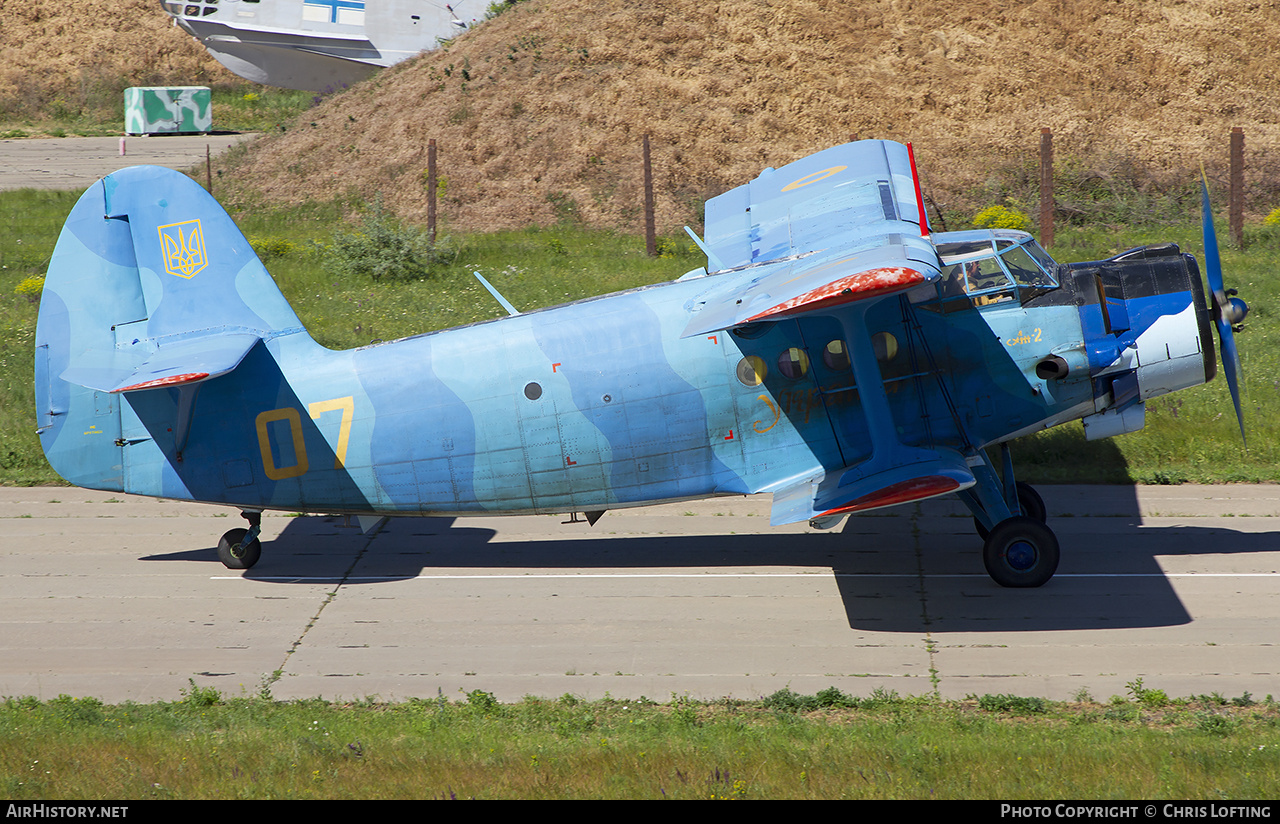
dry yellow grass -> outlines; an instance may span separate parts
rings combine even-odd
[[[1234,125],[1246,129],[1248,161],[1259,169],[1280,142],[1280,82],[1269,61],[1280,35],[1276,2],[1069,0],[1009,4],[992,0],[959,0],[948,4],[887,0],[852,3],[829,0],[655,0],[530,0],[454,41],[448,48],[399,65],[372,82],[327,101],[288,131],[263,141],[234,169],[237,180],[274,202],[296,202],[348,186],[367,198],[379,190],[393,210],[420,219],[427,205],[421,180],[427,139],[437,138],[447,189],[442,211],[460,228],[487,229],[551,222],[569,197],[586,223],[634,228],[638,221],[640,136],[652,134],[662,229],[678,227],[703,197],[852,135],[914,141],[927,184],[944,203],[980,183],[989,166],[1035,156],[1041,127],[1052,128],[1060,157],[1080,157],[1104,174],[1122,159],[1139,159],[1149,177],[1186,176],[1203,158],[1212,172],[1225,166],[1227,136]]]
[[[1280,4],[1272,0],[1032,0],[956,0],[945,4],[908,0],[529,0],[455,40],[446,49],[423,55],[327,101],[224,168],[224,178],[243,204],[301,202],[350,188],[365,199],[380,191],[388,206],[411,219],[425,217],[426,140],[437,139],[446,186],[441,211],[458,229],[491,229],[552,222],[571,204],[587,224],[635,228],[639,222],[640,136],[652,134],[661,228],[676,229],[706,196],[854,134],[914,142],[927,188],[938,202],[959,203],[995,167],[1034,157],[1041,127],[1052,128],[1060,159],[1075,158],[1104,175],[1136,162],[1145,180],[1184,179],[1204,160],[1212,176],[1224,169],[1230,128],[1244,127],[1252,181],[1271,173],[1280,139],[1280,82],[1271,57],[1280,41]],[[0,96],[37,88],[64,89],[102,72],[123,71],[171,83],[199,81],[221,71],[148,0],[120,0],[108,16],[86,0],[0,0]]]
[[[97,97],[130,85],[195,85],[234,80],[193,38],[174,26],[156,0],[116,0],[106,4],[89,0],[0,0],[0,105],[0,110],[45,107],[50,100],[62,99],[70,110],[98,102]]]

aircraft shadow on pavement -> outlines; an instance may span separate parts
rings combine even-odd
[[[834,574],[850,628],[893,632],[950,631],[1003,632],[1147,627],[1186,624],[1192,619],[1159,565],[1158,557],[1274,551],[1273,536],[1212,526],[1143,527],[1133,491],[1118,487],[1102,517],[1056,517],[1049,517],[1063,548],[1057,576],[1039,590],[1002,589],[988,578],[981,562],[981,545],[969,518],[942,509],[916,516],[882,515],[850,519],[843,533],[775,533],[735,534],[713,535],[594,535],[565,526],[564,536],[494,542],[495,531],[450,518],[393,518],[375,537],[366,536],[339,517],[297,517],[264,550],[262,560],[244,577],[271,583],[374,585],[452,569],[611,570],[778,568],[824,568]],[[212,548],[150,557],[154,560],[197,560],[218,563]]]

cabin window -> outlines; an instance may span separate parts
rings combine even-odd
[[[1013,285],[996,257],[992,256],[955,263],[943,270],[942,287],[943,297],[969,295],[975,307],[1013,299]],[[990,250],[990,244],[986,244],[986,249]]]
[[[822,358],[825,365],[833,371],[849,371],[851,364],[848,351],[845,341],[836,339],[829,342],[823,349]]]
[[[898,355],[898,342],[895,336],[888,332],[879,332],[872,336],[872,346],[877,360],[881,363],[887,363],[893,360]]]
[[[530,382],[525,386],[524,391],[525,396],[530,400],[538,400],[542,394],[542,387],[536,382]]]
[[[745,386],[752,387],[760,385],[766,376],[766,367],[764,361],[756,356],[746,356],[739,363],[737,367],[737,378]]]
[[[809,359],[804,350],[797,347],[790,347],[782,352],[778,359],[779,370],[787,378],[794,380],[804,377],[807,373],[809,365]]]

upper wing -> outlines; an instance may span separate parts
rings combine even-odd
[[[830,148],[776,170],[768,169],[756,179],[706,203],[706,244],[727,269],[715,274],[685,335],[692,335],[758,320],[802,314],[852,301],[891,294],[940,277],[937,253],[921,225],[921,215],[908,147],[887,141],[864,141]]]

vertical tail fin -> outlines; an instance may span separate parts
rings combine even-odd
[[[46,276],[36,334],[36,392],[38,423],[43,449],[56,471],[78,485],[122,490],[120,447],[127,439],[121,429],[121,394],[163,387],[189,387],[233,370],[258,342],[295,334],[307,339],[302,325],[234,222],[203,188],[181,173],[157,167],[140,166],[121,170],[92,185],[77,202],[63,228]]]

